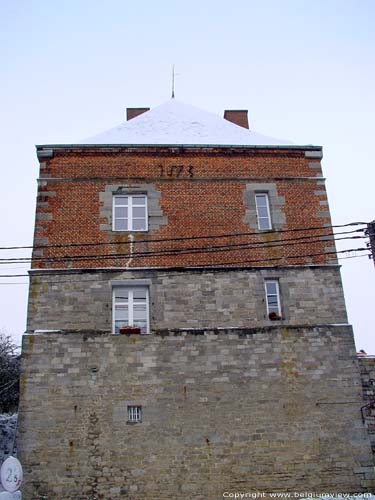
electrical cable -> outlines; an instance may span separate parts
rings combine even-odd
[[[33,245],[27,246],[18,246],[0,247],[0,250],[36,249],[51,248],[61,248],[79,246],[79,247],[90,246],[113,245],[124,244],[137,244],[144,243],[174,241],[185,241],[198,239],[207,239],[224,238],[244,236],[254,236],[262,234],[270,234],[287,233],[303,231],[319,230],[339,228],[362,225],[367,225],[367,222],[350,222],[350,223],[338,225],[332,225],[309,227],[295,228],[291,229],[273,230],[258,232],[231,233],[214,235],[181,237],[154,239],[155,238],[123,242],[102,242],[80,243],[58,244]]]
[[[78,255],[69,255],[49,257],[40,257],[6,258],[0,259],[0,265],[22,262],[43,262],[48,263],[70,261],[119,259],[134,258],[148,258],[181,254],[213,253],[216,252],[234,251],[244,249],[264,249],[309,243],[321,243],[324,241],[335,241],[355,239],[363,239],[367,236],[354,236],[339,238],[334,237],[341,234],[349,234],[356,231],[337,233],[327,235],[322,234],[292,238],[273,240],[266,243],[262,242],[235,243],[223,245],[216,245],[208,247],[172,248],[141,252],[133,252],[125,254],[121,253]],[[326,240],[319,239],[326,236]]]
[[[359,255],[344,257],[338,257],[339,261],[348,259],[361,258],[371,258],[371,254],[367,254],[365,255]],[[50,284],[73,283],[77,281],[71,280],[61,280],[57,281],[47,280],[43,280],[44,283]],[[116,270],[112,269],[108,271],[113,273],[118,272],[122,272],[126,271],[141,272],[145,270],[140,269],[120,269]],[[0,286],[3,285],[29,285],[29,282],[0,282]],[[177,276],[181,276],[181,273],[175,274],[169,272],[165,274],[158,273],[158,278],[167,276],[170,277]],[[97,277],[94,279],[85,279],[82,283],[102,281],[107,281],[107,278],[100,279]],[[56,273],[52,274],[55,276],[62,276],[66,275],[65,270],[64,272]],[[67,273],[73,275],[82,276],[82,274],[76,272],[74,273]],[[45,277],[46,274],[44,273],[39,275]],[[16,275],[22,277],[30,275]],[[353,250],[345,250],[345,252],[351,251]],[[155,271],[158,269],[152,269]],[[97,269],[95,272],[99,272]],[[210,269],[207,270],[210,271]]]
[[[264,262],[276,261],[292,259],[301,259],[319,256],[323,256],[334,255],[356,251],[368,251],[368,247],[363,247],[361,248],[353,248],[340,251],[333,251],[310,254],[305,254],[293,256],[287,256],[268,258],[241,260],[243,261],[234,261],[224,262],[194,266],[181,266],[181,269],[198,270],[196,271],[202,270],[217,269],[217,266],[235,266],[238,264]],[[110,272],[139,271],[144,271],[148,269],[139,269],[130,267],[129,268],[114,270],[110,268],[106,269],[91,269],[89,268],[72,270],[68,269],[59,270],[59,272],[49,270],[45,271],[42,269],[35,269],[32,271],[36,271],[32,276],[50,276],[80,274],[86,274]],[[29,274],[11,274],[7,275],[0,275],[0,278],[25,277],[29,277]],[[155,267],[150,270],[158,270],[165,271],[168,267]],[[169,268],[175,270],[180,266],[174,266]],[[276,267],[274,266],[263,266],[258,267]]]

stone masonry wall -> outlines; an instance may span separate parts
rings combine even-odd
[[[151,330],[174,328],[241,327],[270,325],[274,323],[268,319],[265,299],[264,278],[279,279],[283,320],[277,323],[286,324],[314,324],[346,323],[347,319],[339,269],[335,266],[317,267],[296,267],[243,270],[170,272],[152,270],[120,272],[64,274],[50,276],[36,275],[32,276],[29,296],[28,331],[52,329],[97,330],[112,331],[112,287],[118,284],[144,284],[150,287],[150,320]]]
[[[371,444],[374,455],[375,455],[375,356],[358,356],[359,365],[360,369],[364,403],[363,405],[362,412],[364,422],[371,440]]]
[[[363,392],[364,400],[368,402],[375,400],[375,356],[360,355],[359,354],[358,358],[361,374],[361,379],[363,388]]]
[[[25,471],[24,498],[64,500],[128,499],[215,500],[223,498],[223,492],[356,492],[371,491],[375,484],[370,446],[361,418],[362,393],[351,328],[342,326],[321,328],[275,328],[190,332],[175,330],[162,335],[132,336],[101,334],[59,334],[25,335],[23,345],[18,450]],[[128,424],[127,405],[142,405],[142,423]]]

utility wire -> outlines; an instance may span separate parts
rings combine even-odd
[[[82,274],[75,272],[66,273],[65,271],[57,273],[42,273],[37,276],[47,276],[51,275],[56,276],[75,275],[82,278]],[[130,268],[126,269],[108,269],[108,272],[112,273],[123,272],[127,271],[136,272],[144,272],[144,269],[139,269]],[[73,283],[78,281],[69,279],[67,280],[62,279],[58,281],[50,280],[45,280],[42,282],[50,284]],[[370,258],[372,254],[367,254],[365,255],[359,255],[344,257],[338,257],[339,261],[348,259],[361,258]],[[0,286],[3,285],[29,285],[29,282],[0,282]],[[181,276],[181,272],[177,274],[173,274],[173,272],[169,272],[165,274],[158,272],[157,277],[166,277]],[[93,279],[86,279],[82,282],[84,283],[102,281],[106,281],[107,278],[100,279],[97,277]],[[103,272],[107,272],[106,270],[99,270],[95,269],[91,272],[96,273]],[[345,250],[344,252],[356,251],[354,250]],[[23,277],[28,275],[14,275],[17,276]],[[152,271],[158,271],[158,269],[153,268]],[[207,268],[207,271],[210,272],[210,268]],[[263,267],[268,267],[266,266],[260,266]],[[326,255],[325,253],[321,255]]]
[[[293,232],[319,230],[327,230],[335,228],[339,228],[362,225],[367,225],[367,222],[350,222],[350,223],[338,225],[332,225],[309,227],[295,228],[291,229],[273,230],[258,232],[252,231],[254,232],[231,233],[214,235],[181,237],[153,239],[155,238],[122,242],[103,242],[81,243],[57,244],[34,245],[26,246],[18,246],[0,247],[0,250],[37,249],[50,248],[81,247],[90,246],[138,244],[145,243],[173,241],[186,241],[191,240],[224,238],[244,236],[257,236],[265,234],[292,233]]]
[[[340,251],[333,251],[309,254],[305,254],[293,256],[287,256],[268,258],[253,259],[237,261],[233,261],[199,265],[195,266],[173,266],[169,267],[174,270],[179,267],[184,270],[209,270],[214,268],[217,269],[217,266],[235,266],[238,264],[266,262],[294,259],[301,259],[318,256],[324,256],[333,255],[357,251],[368,251],[368,247],[364,247],[360,248],[353,248]],[[41,269],[35,269],[39,274],[34,273],[34,276],[61,276],[65,275],[102,273],[109,272],[111,273],[129,271],[145,271],[145,269],[130,268],[115,269],[111,268],[105,269],[92,269],[88,268],[72,270],[68,269],[63,269],[58,272],[49,270],[45,272]],[[28,274],[9,274],[7,275],[0,275],[0,278],[27,277],[30,275]],[[163,267],[156,267],[149,269],[155,271],[161,270],[164,271],[169,268],[165,266]],[[275,267],[273,266],[263,265],[258,267]]]
[[[344,253],[351,251],[368,251],[368,248],[362,247],[363,248],[349,249],[351,250],[333,251],[305,255],[287,256],[262,259],[257,259],[231,262],[217,263],[211,264],[211,266],[233,265],[249,263],[257,262],[286,260],[287,259],[301,259],[310,257],[321,256],[334,255]],[[204,267],[206,266],[201,266]]]
[[[29,285],[29,283],[27,282],[5,282],[1,283],[0,281],[0,286],[5,285]]]
[[[371,253],[364,255],[357,255],[345,257],[338,257],[339,262],[340,261],[349,259],[362,258],[371,258]],[[5,282],[1,283],[0,281],[0,286],[3,285],[29,285],[29,282]],[[70,282],[71,283],[74,281],[70,280],[66,280],[52,281],[46,280],[45,282],[49,284],[57,284]],[[159,273],[158,272],[158,277],[163,276],[178,276],[171,273],[170,273],[163,275]],[[98,277],[94,279],[87,279],[83,283],[98,281]],[[66,273],[59,273],[60,276],[62,276]],[[77,273],[74,273],[78,276],[81,276]],[[99,280],[104,282],[105,278],[104,277],[103,280]],[[123,272],[123,270],[119,270],[119,272]],[[181,272],[177,275],[181,276]],[[112,272],[117,272],[114,270],[112,270]],[[137,271],[137,268],[136,270],[133,271]],[[57,272],[56,275],[58,275]],[[127,271],[129,270],[128,268]]]
[[[371,253],[364,255],[357,255],[345,257],[339,257],[338,260],[342,260],[358,258],[365,258],[363,257],[371,258]]]
[[[321,243],[325,241],[335,241],[355,239],[365,239],[367,236],[350,236],[339,238],[334,237],[341,234],[350,234],[359,230],[340,233],[315,235],[292,238],[272,240],[266,243],[264,242],[231,243],[224,245],[215,245],[208,247],[195,247],[171,248],[141,252],[100,254],[78,255],[69,255],[49,257],[42,257],[6,258],[0,259],[0,265],[22,262],[35,262],[48,263],[70,261],[119,259],[134,258],[150,258],[158,256],[169,256],[179,254],[213,253],[217,252],[234,251],[244,249],[264,249],[309,243]],[[322,237],[328,238],[324,240],[320,239]]]

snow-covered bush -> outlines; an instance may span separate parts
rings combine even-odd
[[[0,332],[0,413],[12,413],[17,411],[19,396],[20,356],[17,351],[17,347],[11,337],[5,334]]]
[[[16,455],[16,450],[15,441],[17,421],[17,414],[9,415],[4,415],[0,414],[0,466],[6,458],[11,455]]]

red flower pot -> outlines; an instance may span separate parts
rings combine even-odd
[[[138,327],[127,326],[125,327],[120,328],[120,334],[124,334],[128,335],[133,334],[141,334],[141,329],[142,328]]]

